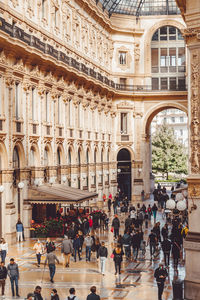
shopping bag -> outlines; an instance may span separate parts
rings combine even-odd
[[[114,254],[112,253],[110,257],[113,258],[114,258]]]
[[[113,226],[112,228],[111,226],[111,232],[115,231],[114,230]]]

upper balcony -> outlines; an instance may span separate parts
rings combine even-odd
[[[10,37],[20,41],[27,45],[26,50],[28,52],[28,45],[32,51],[34,49],[41,52],[41,57],[44,58],[44,55],[50,56],[55,60],[55,64],[58,66],[59,63],[65,64],[65,65],[70,67],[70,71],[74,69],[74,73],[78,77],[83,78],[84,73],[89,80],[93,79],[95,83],[99,85],[103,88],[110,89],[113,93],[120,94],[141,94],[145,94],[149,93],[152,94],[163,93],[168,94],[174,92],[174,91],[179,92],[187,91],[186,85],[179,85],[167,88],[156,88],[150,85],[130,85],[115,83],[115,82],[92,68],[88,67],[82,62],[78,61],[74,58],[67,55],[63,52],[58,50],[51,45],[47,43],[43,42],[35,36],[26,32],[22,29],[14,25],[9,24],[4,19],[0,17],[0,31],[1,31],[9,35]]]

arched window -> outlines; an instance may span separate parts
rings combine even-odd
[[[96,154],[97,150],[95,148],[94,153],[94,163],[96,163]]]
[[[48,166],[49,162],[48,154],[48,150],[45,146],[44,153],[44,166]]]
[[[89,150],[87,148],[86,155],[86,162],[88,165],[89,161]]]
[[[71,165],[71,149],[68,149],[68,164]]]
[[[101,162],[103,162],[103,150],[102,148],[101,155]]]
[[[57,149],[57,165],[60,166],[61,164],[61,152],[59,146]]]
[[[18,169],[16,168],[20,168],[20,163],[18,150],[16,146],[15,145],[13,152],[13,168]]]
[[[31,147],[30,152],[30,164],[31,168],[33,166],[35,166],[35,152],[33,147]]]
[[[110,152],[108,150],[107,155],[107,162],[109,162],[110,158]]]
[[[80,167],[81,163],[81,151],[82,150],[78,149],[78,164]]]
[[[181,33],[179,29],[175,27],[171,26],[163,26],[156,31],[153,35],[151,45],[152,76],[152,90],[185,90],[185,68],[186,64],[185,47],[185,43]]]

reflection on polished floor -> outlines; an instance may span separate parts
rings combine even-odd
[[[42,285],[42,296],[47,299],[50,299],[51,288],[56,288],[61,299],[67,298],[69,287],[75,287],[76,293],[80,300],[85,300],[89,292],[89,288],[93,285],[97,285],[97,293],[101,295],[101,299],[123,299],[130,300],[134,299],[141,300],[152,299],[157,299],[157,286],[153,276],[154,269],[158,266],[159,262],[163,259],[162,253],[158,254],[153,261],[150,260],[149,247],[147,247],[146,255],[145,259],[140,258],[137,263],[124,260],[122,267],[122,274],[119,276],[115,276],[114,264],[110,256],[112,252],[113,242],[113,235],[110,231],[106,232],[100,230],[95,233],[100,236],[100,241],[105,241],[109,251],[109,255],[106,265],[106,275],[103,277],[99,271],[99,266],[94,252],[92,255],[92,262],[85,262],[85,249],[83,248],[82,260],[75,263],[71,257],[70,268],[63,268],[62,261],[62,256],[60,250],[60,244],[61,240],[57,239],[56,242],[57,245],[56,254],[60,261],[60,264],[56,266],[56,274],[54,278],[55,283],[53,285],[49,280],[49,272],[48,267],[44,268],[45,255],[43,255],[41,267],[37,268],[35,253],[32,249],[35,239],[31,239],[27,241],[10,246],[6,262],[7,265],[10,257],[14,257],[19,266],[20,270],[19,290],[21,298],[25,298],[28,292],[33,292],[35,285]],[[169,277],[166,281],[163,299],[168,300],[172,299],[172,281],[174,278],[174,271],[171,260]],[[182,262],[178,269],[178,275],[180,279],[184,279],[185,273],[184,263]],[[7,278],[6,287],[6,298],[11,298],[10,283]],[[146,240],[153,223],[149,225],[149,229],[145,231],[145,240]],[[120,215],[121,222],[125,220],[125,215]],[[164,223],[159,212],[158,220]],[[121,233],[123,233],[124,225],[122,222],[121,227]],[[110,218],[112,221],[113,214]]]

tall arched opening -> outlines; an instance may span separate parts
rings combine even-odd
[[[117,180],[118,188],[124,195],[124,196],[128,197],[129,200],[131,200],[131,156],[130,151],[124,148],[120,150],[117,155]]]

